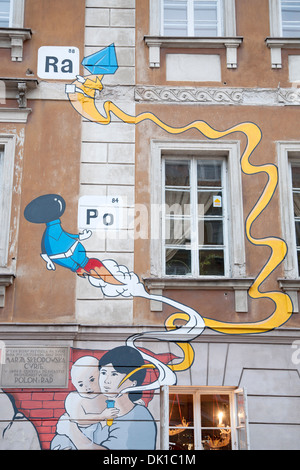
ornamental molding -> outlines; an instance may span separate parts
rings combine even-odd
[[[143,103],[175,103],[190,104],[213,105],[275,106],[284,106],[288,105],[295,106],[300,105],[300,88],[263,88],[231,88],[219,87],[215,88],[209,87],[179,87],[157,86],[136,86],[134,95],[136,102]]]

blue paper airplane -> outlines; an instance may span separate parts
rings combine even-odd
[[[112,43],[111,45],[89,56],[85,57],[82,61],[82,65],[90,72],[94,75],[114,74],[118,68],[117,58],[116,56],[115,47]]]

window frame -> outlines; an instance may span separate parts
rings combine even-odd
[[[163,386],[161,389],[161,449],[165,450],[169,449],[169,396],[172,394],[178,394],[193,395],[194,399],[193,407],[194,421],[194,435],[195,451],[203,450],[201,442],[201,433],[202,429],[201,422],[201,416],[200,403],[201,395],[229,395],[230,413],[231,445],[231,450],[239,450],[238,430],[242,428],[242,427],[238,421],[238,396],[242,394],[244,401],[244,417],[245,421],[244,426],[246,437],[245,447],[248,451],[250,449],[249,436],[248,414],[247,393],[245,388],[241,388],[226,386],[182,386],[177,385],[173,386]]]
[[[160,68],[160,50],[162,47],[169,48],[175,47],[182,48],[195,48],[199,49],[214,48],[226,48],[226,56],[227,68],[237,68],[237,48],[243,43],[243,38],[236,35],[236,25],[235,0],[226,0],[221,8],[223,16],[223,32],[224,36],[210,37],[183,37],[179,36],[169,37],[163,36],[161,31],[162,17],[162,0],[149,0],[149,34],[144,36],[144,40],[149,48],[149,68]]]
[[[242,185],[240,162],[240,141],[219,141],[215,142],[199,141],[152,141],[151,146],[151,207],[160,207],[162,203],[162,159],[163,155],[172,154],[183,155],[192,155],[206,156],[213,158],[217,155],[222,156],[227,155],[227,197],[228,217],[235,213],[235,217],[231,217],[227,230],[228,234],[228,278],[245,278],[246,274],[245,242],[244,229]],[[152,210],[151,215],[151,274],[160,278],[164,278],[162,261],[163,257],[162,240],[162,222],[156,211]],[[213,279],[220,279],[221,280],[227,276],[198,276],[197,278],[202,280]],[[160,252],[160,256],[156,255]]]
[[[279,287],[290,296],[293,304],[293,313],[299,313],[298,293],[300,290],[300,274],[298,270],[296,242],[293,203],[292,184],[291,165],[294,161],[300,164],[300,140],[293,142],[277,142],[277,153],[278,177],[280,214],[282,237],[287,246],[287,252],[283,262],[283,277],[278,279]]]
[[[23,59],[23,42],[31,38],[32,34],[31,30],[27,28],[24,28],[25,4],[25,0],[12,0],[11,6],[10,21],[9,27],[4,27],[0,28],[0,48],[11,48],[11,60],[14,61],[21,62]]]
[[[282,35],[281,6],[281,0],[269,0],[269,10],[270,32],[270,37],[265,38],[266,45],[270,48],[271,54],[271,67],[274,69],[278,69],[282,68],[282,55],[281,53],[282,49],[300,49],[300,37],[290,37]]]
[[[195,28],[194,7],[194,2],[197,1],[207,2],[212,0],[187,0],[187,35],[184,37],[195,37]],[[208,37],[218,37],[223,36],[224,32],[224,13],[223,4],[222,0],[214,0],[217,4],[217,34]],[[160,34],[162,36],[167,36],[165,33],[164,10],[164,0],[161,0],[161,8],[160,17],[161,17]],[[179,35],[174,35],[177,36]]]
[[[15,147],[15,135],[10,135],[0,134],[0,159],[1,157],[0,168],[1,172],[0,177],[0,223],[2,228],[0,232],[0,268],[6,268],[8,263],[9,236],[10,230],[11,212],[13,185],[14,171]]]
[[[219,278],[226,277],[230,277],[229,256],[229,244],[228,225],[229,213],[227,205],[227,195],[228,191],[227,184],[227,156],[212,156],[209,158],[203,155],[187,155],[182,157],[182,155],[170,155],[162,154],[162,180],[161,185],[162,189],[162,204],[163,212],[162,217],[163,221],[162,226],[162,276],[169,276],[166,272],[166,252],[167,248],[165,228],[167,218],[165,210],[165,195],[166,191],[165,182],[165,168],[166,162],[189,162],[190,176],[190,200],[191,212],[190,216],[191,224],[191,240],[190,247],[191,259],[191,273],[183,276],[197,278],[197,277],[206,278],[213,276],[200,273],[199,260],[200,249],[204,251],[211,249],[212,250],[222,249],[224,256],[224,275],[214,275]],[[199,161],[208,162],[211,160],[217,162],[221,162],[222,194],[222,201],[223,213],[222,217],[210,216],[200,216],[197,211],[197,197],[199,190],[197,183],[197,166]],[[217,220],[222,219],[223,245],[203,245],[201,248],[198,240],[198,223],[200,219],[207,220],[208,218]],[[180,275],[169,275],[173,276],[177,277]]]

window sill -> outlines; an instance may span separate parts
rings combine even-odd
[[[299,313],[299,311],[298,292],[300,291],[300,279],[298,279],[279,278],[278,280],[279,286],[283,291],[289,295],[292,301],[293,305],[293,313]]]
[[[147,278],[143,279],[145,285],[149,290],[151,294],[155,294],[162,295],[163,290],[169,289],[188,290],[229,290],[234,291],[235,297],[235,310],[239,313],[244,313],[248,312],[248,291],[255,278],[236,278],[214,277],[191,278],[175,277],[164,277],[162,278]],[[154,302],[151,305],[151,311],[162,311],[162,306],[160,302]]]
[[[277,69],[282,68],[282,60],[281,49],[300,49],[300,38],[273,37],[268,37],[265,39],[266,45],[271,49],[271,64],[272,68]]]
[[[21,28],[0,28],[0,48],[11,48],[11,60],[14,61],[21,62],[23,59],[23,45],[24,41],[30,39],[32,35],[31,29]]]
[[[169,48],[195,48],[202,49],[213,48],[226,48],[227,60],[227,68],[237,68],[237,48],[243,43],[243,38],[235,36],[225,37],[176,37],[154,36],[145,36],[144,40],[149,49],[149,68],[160,68],[160,50],[162,47]]]
[[[0,273],[0,308],[3,308],[5,305],[5,295],[6,287],[8,287],[13,284],[14,278],[15,277],[13,274],[9,273]]]

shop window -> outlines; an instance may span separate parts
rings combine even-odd
[[[164,222],[163,233],[165,260],[165,275],[221,276],[228,275],[228,244],[227,225],[228,213],[226,199],[226,164],[225,159],[188,158],[184,160],[177,160],[169,157],[164,159],[164,199],[163,203],[164,213]]]
[[[168,448],[175,451],[204,450],[249,450],[247,414],[247,401],[245,389],[234,389],[227,387],[179,387],[175,386],[168,389],[168,396],[164,396],[168,413],[163,431],[165,438],[165,447],[168,440]]]
[[[223,33],[223,21],[221,0],[162,0],[162,24],[161,29],[164,36],[197,36],[208,37],[221,36]]]

